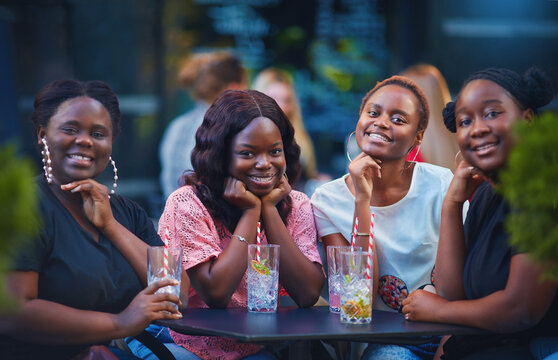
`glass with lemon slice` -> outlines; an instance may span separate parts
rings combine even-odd
[[[275,312],[277,307],[278,292],[279,264],[279,254],[280,246],[267,244],[259,246],[259,257],[258,254],[258,245],[250,244],[248,247],[247,287],[248,295],[248,310],[251,312]]]
[[[366,273],[367,259],[367,252],[361,251],[343,251],[341,254],[341,279],[340,316],[341,322],[345,324],[367,324],[371,322],[372,318],[372,279],[368,277]]]

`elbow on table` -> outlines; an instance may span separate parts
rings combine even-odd
[[[232,294],[225,293],[223,290],[219,291],[218,289],[208,293],[203,299],[206,304],[211,308],[218,309],[222,309],[227,308],[228,305],[232,296]]]
[[[313,306],[318,300],[320,296],[320,291],[310,291],[305,294],[301,294],[300,296],[291,296],[297,305],[297,306],[301,308],[305,308]]]
[[[514,332],[518,332],[526,330],[531,328],[537,325],[542,319],[544,315],[537,311],[531,311],[528,309],[518,309],[509,315],[500,323],[500,327],[499,331],[505,333]]]

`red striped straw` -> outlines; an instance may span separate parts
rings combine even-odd
[[[169,226],[167,225],[165,229],[164,244],[164,253],[163,257],[164,273],[164,277],[166,277],[169,272],[168,257],[168,247],[170,240],[170,235]]]
[[[257,262],[260,263],[260,256],[261,238],[261,224],[259,221],[257,224],[257,233],[256,242],[257,246],[256,251]]]
[[[351,241],[351,251],[355,251],[354,250],[356,239],[357,230],[358,224],[358,217],[355,217],[355,220],[352,234]]]
[[[375,217],[374,213],[372,213],[370,227],[370,233],[368,247],[367,263],[366,274],[366,278],[369,279],[371,278],[372,270],[371,268],[372,264],[373,247],[374,229],[374,217]]]

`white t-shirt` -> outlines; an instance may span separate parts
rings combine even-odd
[[[405,197],[391,205],[383,207],[370,207],[371,213],[375,213],[374,228],[380,282],[374,308],[381,310],[400,310],[403,299],[411,292],[422,286],[432,283],[431,278],[436,256],[439,234],[442,203],[453,176],[451,170],[434,165],[420,162],[415,165],[409,190]],[[311,200],[319,238],[339,232],[349,242],[351,236],[355,199],[344,181],[348,174],[321,186],[314,193]]]

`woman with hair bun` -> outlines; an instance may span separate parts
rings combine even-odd
[[[159,223],[160,228],[168,226],[171,233],[171,244],[185,248],[184,268],[191,277],[192,289],[190,293],[188,307],[201,308],[247,307],[247,244],[255,244],[257,224],[261,221],[262,229],[261,242],[280,245],[279,282],[299,307],[311,307],[317,300],[324,283],[324,276],[316,243],[316,234],[310,201],[306,195],[290,188],[300,174],[300,149],[294,139],[294,130],[283,112],[272,98],[257,91],[230,90],[223,93],[209,108],[196,134],[196,145],[192,153],[193,171],[182,177],[185,184],[170,195]],[[270,358],[271,354],[254,344],[241,344],[229,338],[188,336],[171,331],[173,339],[198,358],[211,359]]]
[[[529,342],[534,338],[558,335],[558,302],[555,283],[540,280],[544,269],[526,254],[509,245],[504,223],[510,210],[506,200],[494,190],[498,187],[500,170],[504,168],[515,141],[512,130],[517,121],[534,121],[535,111],[552,101],[553,91],[549,78],[537,68],[531,68],[522,76],[510,70],[490,68],[475,73],[466,80],[455,102],[449,102],[444,110],[444,121],[449,130],[457,133],[458,144],[464,159],[457,168],[442,207],[442,217],[434,278],[438,295],[419,290],[414,292],[403,302],[405,317],[413,321],[430,321],[459,324],[486,329],[498,333],[478,336],[451,336],[443,347],[444,359],[467,358],[491,358],[524,359],[533,357],[529,350]],[[474,194],[464,224],[462,216],[463,204]]]

